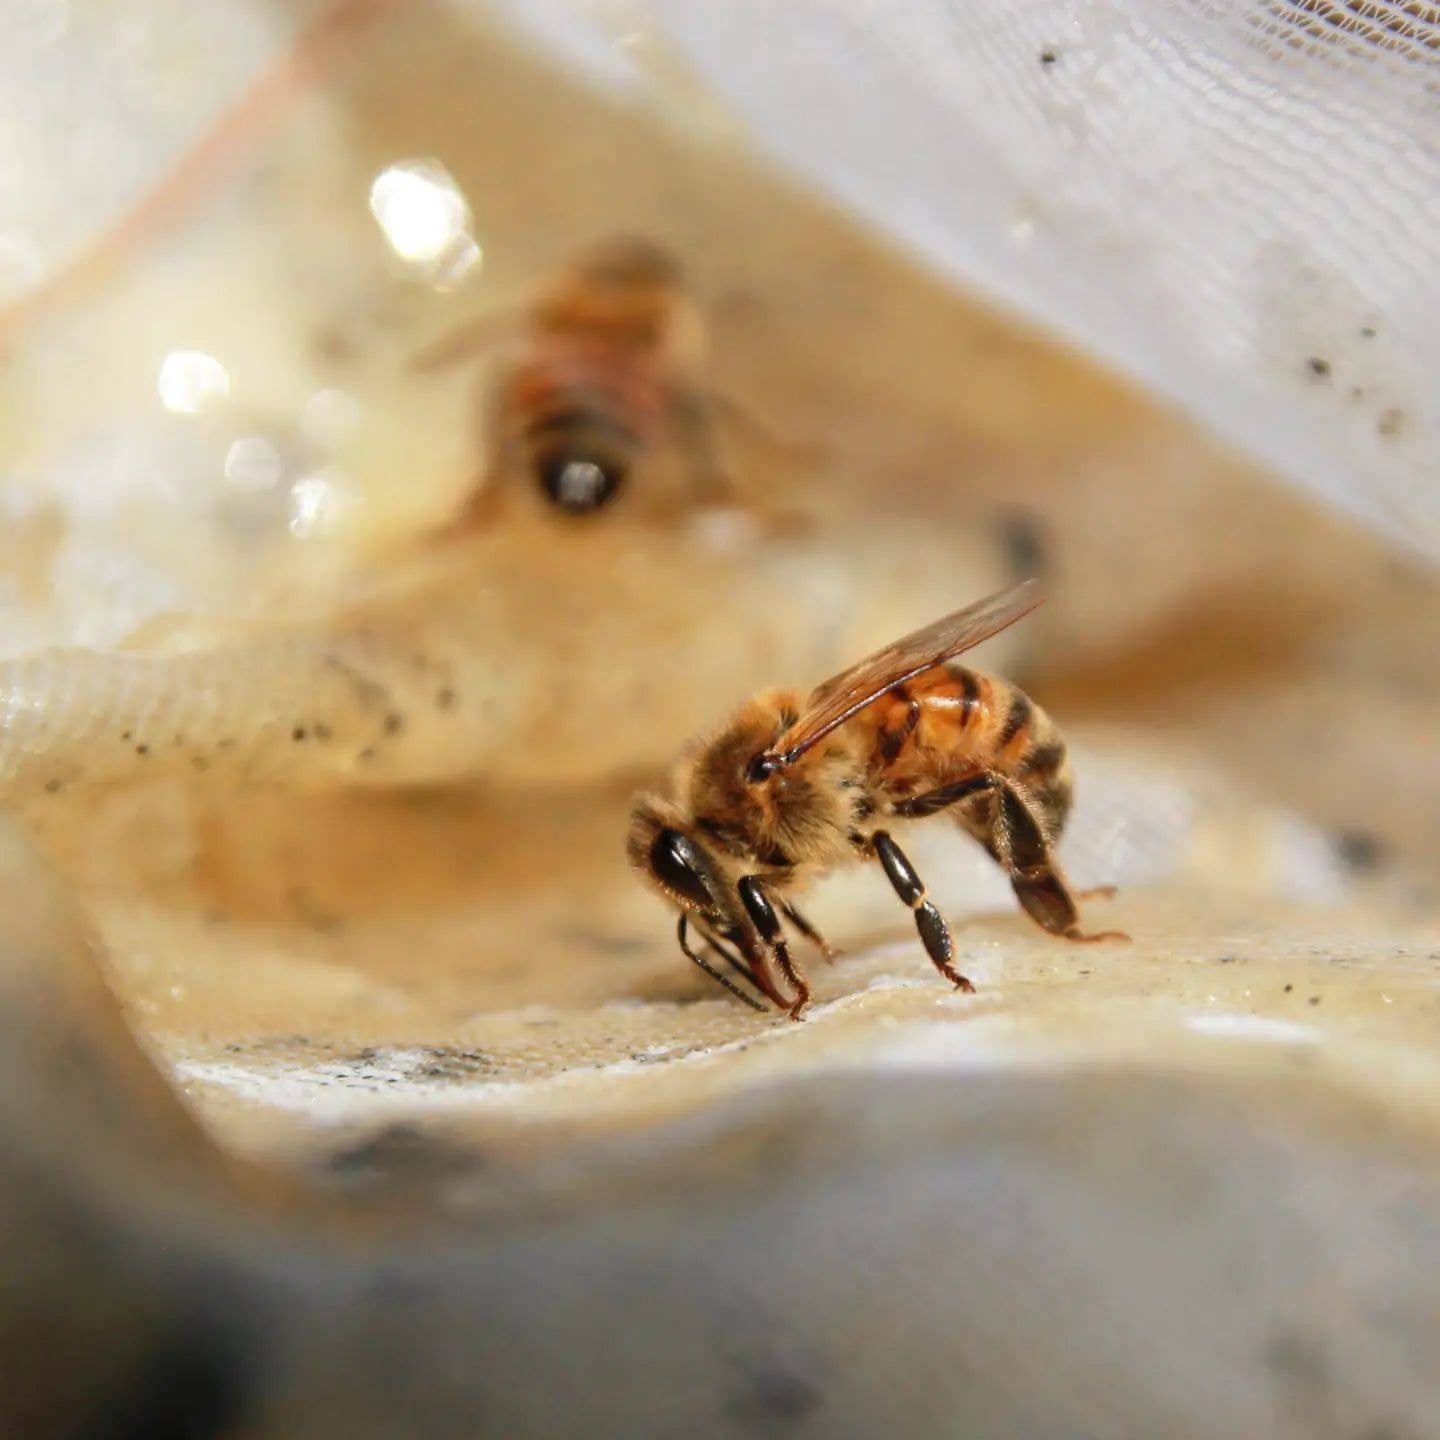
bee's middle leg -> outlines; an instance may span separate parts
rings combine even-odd
[[[949,927],[936,907],[927,898],[925,888],[908,858],[886,831],[877,831],[871,837],[871,845],[897,895],[914,912],[917,929],[928,954],[936,968],[962,991],[973,994],[975,988],[971,981],[955,969],[952,963],[954,946]]]
[[[769,947],[785,979],[795,993],[795,998],[788,1008],[790,1019],[798,1021],[809,1002],[811,993],[803,972],[791,956],[776,912],[756,877],[747,875],[739,883],[738,890],[746,912],[763,942]]]

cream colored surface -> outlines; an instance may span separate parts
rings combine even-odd
[[[489,1157],[519,1195],[537,1150],[550,1162],[722,1103],[785,1155],[787,1083],[887,1088],[912,1072],[1021,1088],[1042,1071],[1063,1114],[1094,1086],[1133,1084],[1136,1145],[1163,1129],[1148,1103],[1174,1085],[1243,1133],[1252,1113],[1292,1140],[1345,1114],[1328,1145],[1357,1167],[1399,1127],[1421,1169],[1439,1116],[1440,768],[1434,753],[1440,594],[1434,575],[1285,491],[1079,358],[952,292],[753,164],[723,125],[674,130],[582,95],[508,40],[434,5],[388,14],[337,66],[250,173],[91,295],[28,320],[0,376],[0,444],[12,505],[37,538],[2,555],[14,599],[0,674],[0,789],[98,929],[127,1015],[209,1133],[247,1157],[323,1163],[409,1123]],[[1064,854],[1078,882],[1123,887],[1087,913],[1133,934],[1132,944],[1071,948],[1019,918],[990,864],[936,821],[914,831],[915,860],[954,923],[976,997],[951,996],[930,970],[905,913],[875,874],[837,874],[807,908],[846,954],[831,971],[812,961],[818,1004],[803,1026],[739,1009],[674,951],[672,918],[624,871],[627,795],[756,684],[813,682],[871,645],[991,588],[1016,566],[1015,520],[1054,597],[1034,619],[977,658],[1026,682],[1075,742],[1080,805]],[[428,539],[476,475],[472,377],[420,379],[406,358],[455,319],[510,297],[580,240],[621,226],[659,235],[685,258],[712,321],[715,385],[782,435],[820,448],[807,466],[733,435],[753,492],[741,515],[656,519],[638,501],[577,525],[545,513],[522,486],[488,532],[441,544]],[[391,272],[365,202],[370,176],[410,156],[437,156],[467,196],[484,265],[451,294]],[[337,501],[330,528],[294,527],[286,489],[238,499],[222,478],[229,443],[252,433],[297,446],[307,399],[327,388],[355,397],[358,420],[318,463]],[[234,379],[229,402],[200,418],[166,414],[154,396],[155,357],[182,342],[223,352]],[[719,1171],[738,1218],[763,1167],[744,1145],[684,1160],[676,1185]],[[882,1116],[870,1116],[846,1163],[885,1165]],[[1115,1215],[1146,1205],[1117,1162]],[[954,1161],[943,1122],[917,1119],[915,1133]],[[1054,1160],[1053,1137],[1017,1125],[1028,1154]],[[966,1141],[997,1154],[1006,1141],[977,1122]]]

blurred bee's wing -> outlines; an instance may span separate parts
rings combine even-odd
[[[508,333],[514,331],[522,315],[517,308],[497,308],[480,314],[446,332],[413,355],[409,361],[410,369],[424,373],[444,369],[469,358],[478,352],[491,346]]]
[[[768,753],[774,769],[788,766],[815,743],[892,688],[969,649],[1024,617],[1043,601],[1038,582],[1030,580],[972,604],[899,639],[820,685],[812,694],[807,708]]]

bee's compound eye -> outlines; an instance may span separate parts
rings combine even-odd
[[[585,514],[597,510],[615,496],[624,478],[624,470],[612,462],[602,463],[592,459],[564,455],[544,458],[538,464],[538,478],[548,498],[562,511],[572,514]]]
[[[703,862],[698,849],[688,837],[675,829],[663,829],[656,837],[651,847],[649,861],[652,872],[667,888],[703,909],[710,909],[713,903],[707,889],[702,871]]]

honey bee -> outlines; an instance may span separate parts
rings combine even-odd
[[[627,845],[630,861],[680,912],[678,940],[686,956],[748,1005],[762,1009],[752,990],[798,1020],[811,997],[805,975],[789,951],[781,916],[830,960],[833,950],[788,897],[843,861],[877,860],[898,896],[913,911],[919,935],[935,967],[961,991],[974,987],[955,967],[951,932],[891,831],[903,823],[946,812],[983,845],[1008,876],[1021,906],[1046,931],[1076,942],[1128,938],[1120,932],[1082,933],[1077,902],[1054,853],[1072,802],[1073,782],[1064,744],[1050,718],[1016,686],[955,664],[955,657],[1024,617],[1041,602],[1036,582],[1028,581],[966,607],[893,643],[819,686],[807,699],[794,691],[772,690],[752,698],[714,738],[690,751],[673,776],[669,795],[641,794],[634,803]],[[772,959],[791,994],[783,994],[771,970]],[[692,925],[701,943],[693,949],[687,937]]]
[[[711,397],[700,382],[705,330],[679,264],[665,249],[642,237],[621,236],[603,240],[537,293],[526,313],[521,351],[488,389],[481,416],[490,469],[462,521],[478,519],[497,497],[496,478],[527,475],[550,504],[568,515],[591,515],[617,499],[635,471],[672,445],[685,457],[692,501],[711,504],[723,498],[728,486],[718,454]],[[434,370],[471,354],[483,343],[491,324],[483,317],[415,357],[418,369]]]

